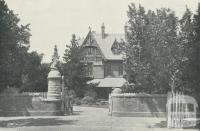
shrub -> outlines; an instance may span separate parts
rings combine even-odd
[[[85,96],[89,96],[93,98],[94,99],[98,98],[97,97],[97,94],[95,90],[91,89],[89,89],[85,94],[84,96],[87,97]]]
[[[86,96],[82,99],[82,103],[85,104],[93,104],[95,101],[96,100],[92,97],[90,96]]]
[[[79,98],[75,98],[74,100],[74,104],[79,105],[81,105],[81,100]]]
[[[75,91],[71,89],[71,90],[68,91],[68,94],[74,96],[72,97],[76,97],[76,95]]]

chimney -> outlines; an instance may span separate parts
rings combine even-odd
[[[102,39],[106,38],[105,37],[105,26],[103,22],[101,28]]]
[[[128,38],[127,39],[128,35],[128,23],[126,21],[124,28],[125,38],[126,42]]]

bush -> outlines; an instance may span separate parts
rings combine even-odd
[[[89,96],[95,99],[97,98],[97,94],[95,90],[91,89],[89,89],[85,94],[84,96],[87,97],[85,96]]]
[[[76,95],[75,91],[71,89],[71,90],[68,91],[68,94],[74,96],[72,97],[76,97]]]
[[[81,105],[81,100],[79,98],[75,98],[74,100],[74,104],[79,105]]]
[[[95,101],[96,100],[92,97],[90,96],[86,96],[82,99],[82,103],[85,104],[93,104]]]

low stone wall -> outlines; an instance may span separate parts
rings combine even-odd
[[[0,95],[0,116],[5,116],[3,117],[10,116],[47,116],[58,115],[62,115],[61,110],[61,101],[54,102],[50,102],[42,101],[39,95],[38,95],[19,94],[15,95]]]
[[[127,93],[123,94],[112,94],[109,99],[110,107],[110,111],[111,115],[116,116],[123,116],[130,117],[128,116],[137,117],[165,117],[166,115],[166,109],[167,95],[156,95],[158,94],[153,95],[145,94],[140,94]]]

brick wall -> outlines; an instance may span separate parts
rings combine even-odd
[[[60,101],[56,102],[45,102],[40,100],[39,96],[29,95],[25,95],[19,94],[17,95],[1,95],[0,98],[0,116],[38,116],[47,116],[58,115],[62,115],[61,110],[61,103]]]
[[[165,95],[146,95],[128,94],[117,94],[112,96],[111,95],[110,101],[111,105],[110,106],[111,110],[111,114],[115,116],[129,116],[142,117],[142,116],[149,117],[155,116],[153,117],[164,117],[166,114],[166,108],[167,96]]]

